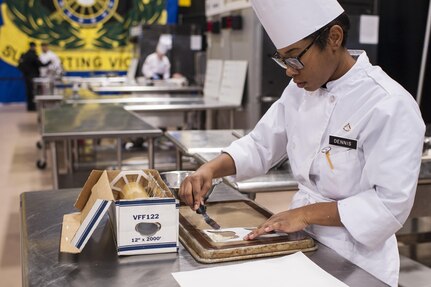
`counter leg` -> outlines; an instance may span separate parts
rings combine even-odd
[[[213,114],[212,110],[206,110],[206,129],[211,129],[215,128],[213,126]]]
[[[121,169],[122,165],[122,140],[121,138],[117,138],[117,168],[120,169]]]
[[[233,108],[231,111],[230,109],[230,128],[233,129],[234,129],[234,112],[235,112]]]
[[[183,118],[182,129],[189,129],[188,122],[188,113],[189,112],[185,111],[183,113]]]
[[[409,246],[410,258],[414,260],[417,260],[417,244],[419,244],[419,242],[415,242],[415,244],[412,244]],[[411,233],[413,234],[417,234],[419,229],[419,222],[418,218],[412,218],[411,221]]]
[[[67,140],[67,145],[66,149],[67,155],[67,162],[66,160],[67,165],[67,169],[68,173],[72,174],[73,172],[73,163],[72,146],[72,140]]]
[[[56,145],[56,141],[51,141],[50,144],[51,155],[52,165],[53,184],[53,189],[57,190],[59,188],[58,179],[58,167],[57,156]]]
[[[154,138],[152,137],[148,139],[148,161],[149,169],[153,169],[154,167]]]
[[[73,143],[73,150],[72,161],[78,163],[79,163],[79,155],[78,144],[78,140],[76,139],[74,139],[72,143]]]
[[[65,139],[67,140],[63,140],[63,147],[62,145],[63,151],[63,164],[62,168],[65,168],[62,171],[66,170],[66,175],[69,171],[69,167],[68,152],[68,146],[69,140]]]
[[[182,170],[182,153],[178,147],[176,150],[176,169],[178,170]]]

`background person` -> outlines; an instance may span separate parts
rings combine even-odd
[[[39,58],[42,63],[45,64],[49,62],[50,62],[50,64],[44,67],[40,67],[40,75],[41,77],[45,77],[58,78],[62,76],[63,71],[62,64],[60,59],[54,52],[49,49],[49,45],[46,43],[42,43],[41,45],[42,53]]]
[[[34,42],[30,42],[29,49],[26,53],[22,54],[19,60],[18,68],[23,74],[25,81],[26,86],[27,102],[27,111],[36,111],[36,106],[34,102],[33,79],[40,76],[40,71],[38,70],[42,67],[45,67],[51,64],[50,60],[45,64],[41,62],[36,52],[36,45]]]
[[[154,80],[158,80],[163,79],[165,80],[170,78],[170,69],[171,65],[169,60],[166,55],[168,48],[164,45],[159,43],[157,47],[155,52],[147,56],[142,67],[142,72],[145,78]]]
[[[266,173],[278,160],[288,154],[292,171],[299,188],[288,210],[274,215],[244,238],[250,240],[274,230],[291,233],[305,229],[310,235],[342,256],[391,286],[398,286],[399,268],[399,254],[395,234],[402,226],[408,216],[413,204],[420,167],[425,128],[418,106],[411,95],[378,67],[371,65],[365,51],[353,57],[345,47],[350,22],[337,0],[251,0],[252,5],[258,17],[277,49],[273,58],[292,79],[277,102],[273,104],[251,133],[233,143],[218,157],[204,165],[183,181],[179,194],[185,203],[196,210],[210,186],[213,178],[236,174],[236,180],[242,180]]]

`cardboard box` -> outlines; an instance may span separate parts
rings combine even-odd
[[[118,255],[124,255],[157,253],[178,252],[178,245],[179,204],[156,170],[126,171],[107,171],[93,170],[87,180],[74,205],[80,212],[64,215],[61,238],[60,251],[70,253],[80,253],[105,214],[108,212],[110,222],[117,248]],[[140,191],[145,190],[147,198],[125,199],[120,199],[121,195],[132,186],[140,185]],[[132,197],[136,194],[131,192]]]

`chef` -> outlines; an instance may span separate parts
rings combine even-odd
[[[168,49],[167,46],[162,43],[158,43],[157,47],[155,52],[147,56],[142,67],[142,73],[145,78],[156,80],[165,79],[170,79],[170,69],[171,65],[166,53]]]
[[[44,64],[50,63],[49,65],[40,68],[40,76],[43,77],[49,77],[56,78],[61,77],[61,76],[63,72],[62,64],[60,59],[54,52],[49,49],[49,45],[46,43],[42,43],[41,45],[42,53],[39,58],[40,58],[40,61]]]
[[[261,235],[275,230],[287,232],[293,232],[305,229],[310,235],[342,256],[391,286],[397,286],[399,274],[399,256],[395,232],[400,229],[408,216],[413,204],[421,161],[421,157],[425,128],[418,106],[410,94],[378,67],[371,65],[365,51],[353,56],[345,47],[350,22],[337,0],[251,0],[252,5],[258,17],[277,49],[273,58],[292,80],[285,89],[281,97],[268,111],[248,135],[234,142],[215,159],[202,166],[193,174],[183,181],[179,193],[183,201],[195,210],[211,185],[210,179],[235,174],[238,181],[264,174],[287,153],[291,167],[299,188],[289,209],[273,216],[246,236],[244,240],[252,240]]]

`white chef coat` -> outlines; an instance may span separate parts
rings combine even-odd
[[[163,55],[162,60],[158,57],[157,53],[152,53],[146,58],[142,67],[142,72],[145,78],[152,78],[156,75],[159,74],[163,75],[163,79],[167,79],[170,78],[170,67],[171,65],[169,60],[167,56]]]
[[[42,63],[44,64],[50,61],[51,61],[51,64],[45,67],[41,67],[40,70],[40,76],[43,77],[56,77],[61,76],[62,71],[63,72],[60,58],[53,52],[49,50],[45,53],[42,53],[39,58]]]
[[[250,134],[234,142],[224,151],[230,154],[235,163],[237,181],[266,173],[287,151],[294,176],[298,182],[299,190],[294,197],[290,209],[314,203],[337,201],[340,217],[344,227],[334,227],[311,225],[305,229],[321,243],[331,248],[345,258],[392,286],[398,286],[399,256],[395,234],[406,220],[413,204],[420,167],[425,128],[418,106],[410,94],[378,67],[371,65],[364,51],[349,71],[340,78],[313,92],[306,92],[291,81],[278,101],[274,103]],[[357,141],[357,150],[329,144],[329,135]],[[322,149],[331,146],[330,155],[333,166],[332,170]]]

